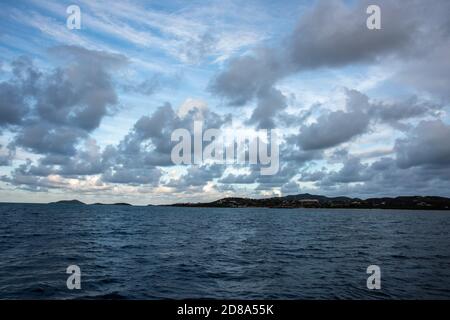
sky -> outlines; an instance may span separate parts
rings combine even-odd
[[[46,202],[64,199],[78,199],[87,203],[126,202],[139,205],[207,201],[234,196],[258,198],[303,193],[367,198],[384,196],[417,195],[450,196],[450,17],[450,2],[446,0],[372,1],[233,1],[70,1],[17,0],[2,1],[0,13],[0,202]],[[171,133],[180,127],[192,130],[194,121],[201,121],[204,128],[216,128],[225,131],[275,129],[279,134],[279,171],[273,175],[261,175],[260,165],[210,163],[174,165],[170,154],[176,142],[171,141]],[[379,5],[381,29],[367,28],[367,6]],[[77,5],[80,9],[81,29],[69,29],[67,7]]]

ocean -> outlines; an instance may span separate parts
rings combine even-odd
[[[0,209],[0,299],[175,299],[198,298],[227,299],[450,299],[450,212],[438,211],[315,209],[209,208],[106,206],[18,204],[2,203]],[[381,290],[368,290],[367,285],[367,269],[368,265],[378,265],[381,271]],[[69,265],[77,265],[81,271],[81,289],[69,290],[66,284],[69,275],[65,272]]]

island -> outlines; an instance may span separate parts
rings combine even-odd
[[[183,207],[208,207],[231,208],[263,207],[268,208],[321,208],[376,209],[400,209],[433,210],[450,210],[450,198],[434,196],[410,196],[388,197],[361,199],[342,196],[338,197],[330,197],[306,193],[304,194],[292,195],[281,197],[277,197],[258,199],[232,197],[220,199],[212,202],[202,203],[177,203],[168,206]]]
[[[59,201],[55,202],[51,202],[48,204],[55,205],[86,205],[86,204],[78,200],[61,200]]]
[[[61,201],[47,203],[53,205],[86,205],[88,204],[78,200],[59,200]],[[103,203],[97,203],[89,204],[94,206],[101,205],[105,205],[124,206],[132,206],[131,204],[127,203],[120,202],[120,203],[107,204]]]

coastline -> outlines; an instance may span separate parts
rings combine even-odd
[[[387,197],[361,199],[342,196],[338,197],[330,197],[319,195],[302,194],[280,197],[264,198],[260,199],[229,197],[210,202],[193,202],[155,205],[151,204],[135,205],[123,202],[111,203],[102,203],[98,202],[89,204],[78,200],[63,200],[47,203],[34,203],[43,205],[74,206],[128,206],[149,207],[153,206],[170,207],[214,208],[262,208],[285,209],[310,208],[325,209],[374,209],[407,210],[442,210],[446,211],[450,210],[450,198],[434,196],[409,196]]]

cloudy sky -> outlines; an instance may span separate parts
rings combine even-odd
[[[119,1],[16,1],[2,1],[0,13],[0,202],[42,202],[75,198],[88,202],[127,202],[139,204],[213,200],[226,196],[266,197],[307,192],[328,195],[345,195],[363,197],[409,195],[450,195],[450,0],[369,1]],[[262,177],[259,166],[210,164],[174,166],[169,155],[174,145],[169,138],[176,128],[192,128],[193,120],[202,120],[205,128],[277,129],[281,134],[279,173]],[[381,30],[369,30],[366,26],[368,4],[378,4],[381,9]],[[81,30],[71,30],[66,27],[67,6],[77,4],[81,10]]]

